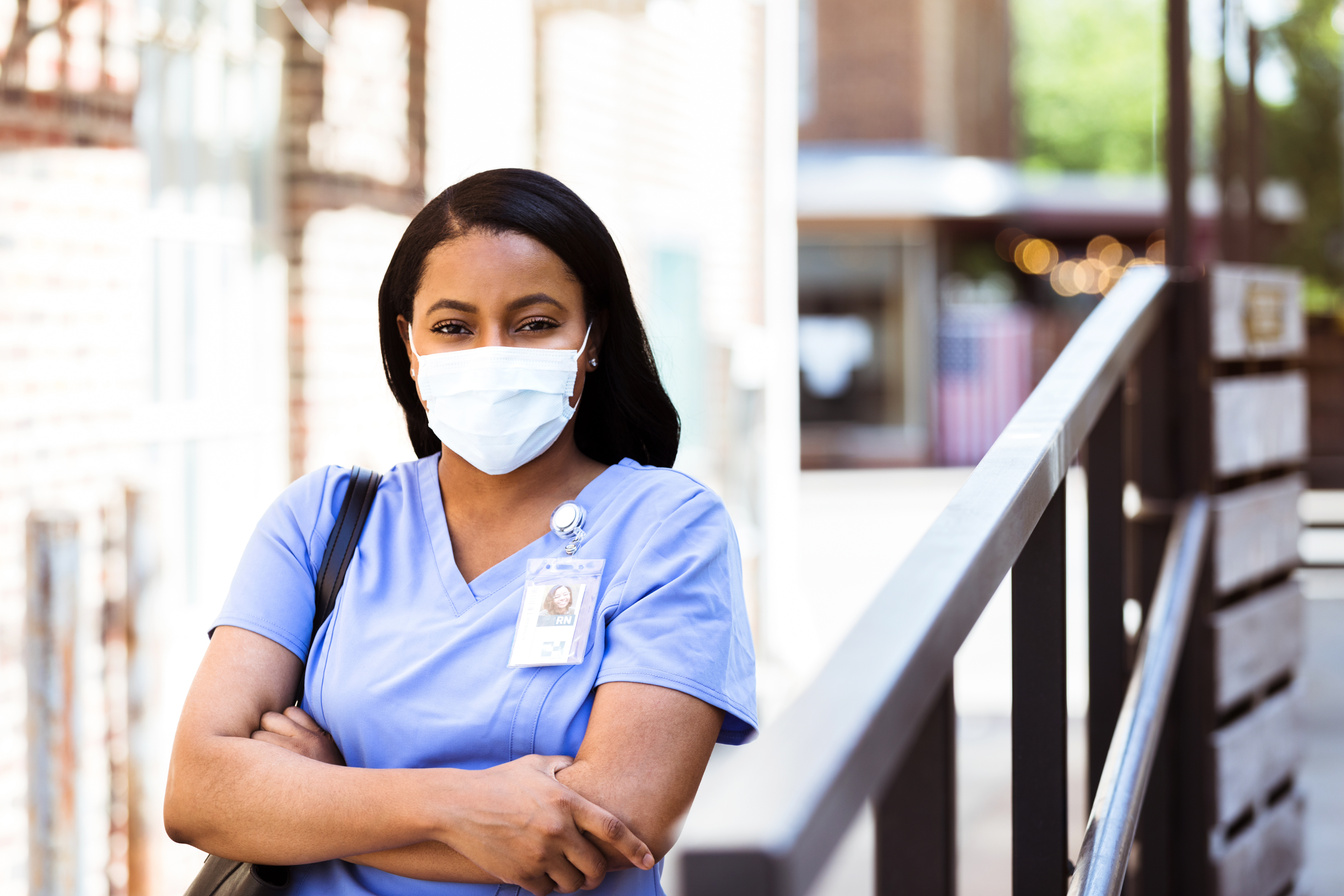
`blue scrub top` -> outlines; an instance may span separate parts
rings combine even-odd
[[[583,612],[597,612],[580,665],[506,668],[530,557],[564,557],[564,541],[550,533],[466,583],[455,562],[441,498],[436,455],[393,467],[382,480],[334,611],[318,632],[309,655],[316,574],[349,480],[349,470],[330,466],[294,481],[263,516],[244,553],[216,626],[232,625],[264,635],[306,660],[303,708],[334,738],[348,765],[371,768],[492,767],[529,754],[576,754],[584,736],[596,686],[613,681],[639,682],[680,690],[726,711],[718,742],[741,744],[756,737],[754,654],[742,591],[740,554],[731,520],[718,497],[684,473],[624,460],[601,473],[576,498],[586,513],[586,538],[575,557],[606,560],[597,602],[584,601]],[[518,893],[518,887],[418,881],[335,860],[295,868],[290,893],[479,896]],[[610,872],[599,894],[660,894],[659,868]]]

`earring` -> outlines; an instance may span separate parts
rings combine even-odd
[[[596,358],[590,360],[589,364],[591,368],[595,368],[598,366],[598,362]]]

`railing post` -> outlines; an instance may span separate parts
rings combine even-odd
[[[1144,501],[1139,516],[1128,523],[1132,564],[1127,582],[1128,596],[1141,604],[1146,621],[1159,575],[1169,522],[1164,514],[1181,493],[1175,480],[1175,450],[1174,427],[1178,419],[1172,389],[1171,363],[1174,308],[1178,297],[1173,293],[1172,309],[1157,327],[1133,370],[1137,387],[1137,401],[1133,416],[1131,474]],[[1170,892],[1172,734],[1165,726],[1154,760],[1137,834],[1137,883],[1143,896],[1167,896]]]
[[[1124,535],[1125,525],[1122,503],[1124,481],[1123,432],[1125,389],[1123,382],[1111,397],[1088,438],[1087,447],[1089,700],[1087,730],[1087,753],[1088,806],[1095,800],[1099,779],[1116,721],[1119,717],[1128,678],[1128,647],[1123,622],[1125,591]]]
[[[1166,724],[1171,734],[1171,859],[1166,892],[1184,894],[1210,891],[1209,833],[1214,824],[1212,800],[1214,772],[1210,738],[1215,727],[1212,630],[1211,624],[1214,605],[1212,548],[1205,557],[1189,625],[1179,673]],[[1182,493],[1213,491],[1211,376],[1209,317],[1209,279],[1205,276],[1196,281],[1183,280],[1172,284],[1173,373],[1178,414],[1174,432],[1175,478]]]
[[[1065,483],[1061,481],[1012,570],[1012,754],[1013,892],[1018,896],[1046,896],[1065,893],[1069,870],[1067,851],[1067,722],[1065,660]]]
[[[924,721],[906,759],[875,805],[876,827],[876,896],[953,896],[956,892],[956,774],[956,713],[950,676]]]

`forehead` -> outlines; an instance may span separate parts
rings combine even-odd
[[[435,247],[426,257],[420,285],[414,300],[418,310],[425,303],[445,298],[468,302],[486,312],[493,306],[535,293],[543,293],[567,305],[573,303],[578,311],[583,303],[581,286],[568,267],[554,252],[536,240],[523,234],[471,232]]]

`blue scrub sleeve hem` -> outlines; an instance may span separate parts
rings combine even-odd
[[[727,745],[741,745],[754,740],[758,734],[758,726],[753,712],[735,702],[722,693],[708,689],[696,682],[656,670],[636,668],[609,670],[604,667],[594,685],[595,688],[608,682],[629,682],[654,685],[680,691],[695,697],[727,713],[715,742]]]
[[[297,641],[291,635],[272,626],[266,622],[247,617],[235,616],[223,616],[214,621],[208,632],[208,636],[213,636],[214,631],[220,626],[226,625],[236,627],[253,632],[274,641],[289,650],[302,662],[306,662],[307,645]]]

